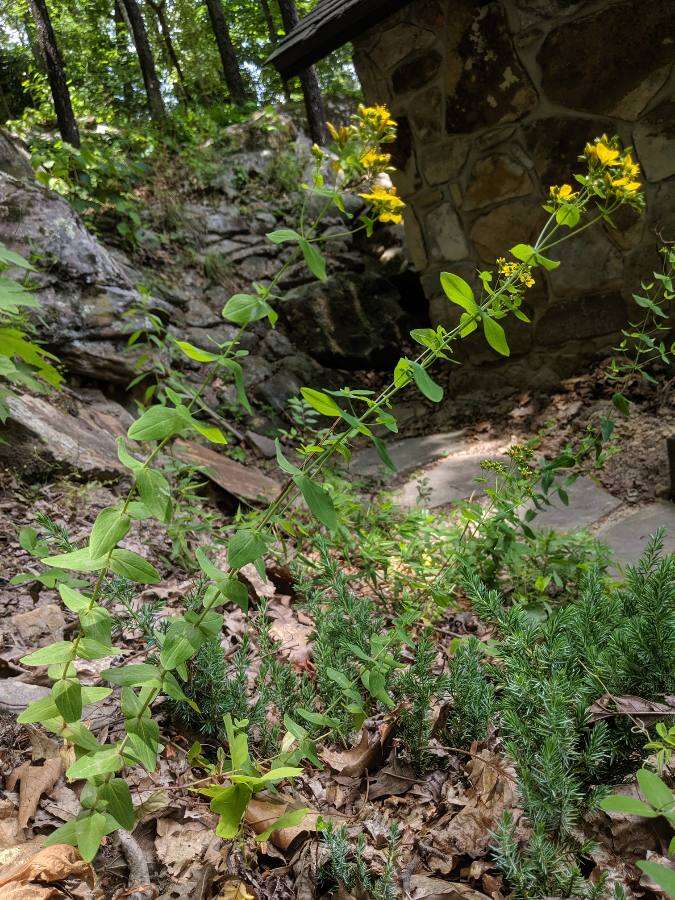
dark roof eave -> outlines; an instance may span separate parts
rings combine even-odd
[[[315,13],[320,11],[320,7],[299,22],[298,26],[285,37],[269,57],[266,64],[273,64],[285,79],[295,76],[339,47],[349,42],[366,30],[409,4],[413,0],[363,0],[349,5],[348,14],[340,15],[340,11],[319,21]]]

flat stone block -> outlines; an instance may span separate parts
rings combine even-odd
[[[475,493],[478,497],[484,493],[483,486],[474,480],[478,477],[490,477],[490,473],[481,469],[481,461],[486,458],[486,454],[482,452],[477,454],[449,457],[426,469],[401,487],[394,495],[395,502],[400,506],[409,508],[420,504],[431,509],[464,499]],[[507,458],[488,454],[487,458],[504,460]],[[421,503],[418,499],[421,488],[426,498]]]
[[[580,477],[570,486],[565,489],[569,497],[569,505],[565,506],[558,498],[556,494],[551,506],[546,507],[539,512],[531,524],[535,528],[553,529],[560,531],[573,531],[589,527],[603,517],[621,506],[621,501],[587,477]],[[520,514],[533,506],[530,502],[520,510]]]
[[[664,550],[668,553],[675,553],[675,504],[663,501],[639,509],[623,520],[600,531],[598,537],[613,550],[617,563],[622,567],[628,564],[634,564],[641,556],[650,536],[660,527],[666,528]]]
[[[464,430],[407,438],[387,443],[388,452],[399,473],[405,473],[426,465],[449,452],[456,452],[461,446],[461,440]],[[357,475],[367,476],[382,475],[389,472],[382,462],[375,448],[371,446],[353,454],[349,467],[351,472]]]

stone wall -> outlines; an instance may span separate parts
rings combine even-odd
[[[386,102],[399,122],[399,137],[395,147],[396,185],[407,202],[406,233],[411,260],[421,274],[433,321],[452,324],[454,312],[439,291],[439,272],[449,269],[470,280],[477,266],[491,263],[514,243],[533,239],[544,214],[540,205],[551,184],[567,180],[586,141],[603,132],[619,134],[626,145],[633,145],[643,168],[648,207],[646,216],[621,215],[617,230],[598,227],[559,246],[560,269],[545,275],[539,271],[528,301],[533,324],[514,323],[510,329],[512,359],[504,369],[504,384],[554,384],[611,343],[629,315],[631,293],[657,264],[657,234],[675,240],[675,72],[675,19],[671,0],[607,0],[573,3],[568,0],[505,0],[481,5],[469,0],[417,0],[362,36],[355,45],[355,63],[368,102]],[[494,354],[474,339],[462,353],[479,366],[463,369],[472,385],[493,379]]]

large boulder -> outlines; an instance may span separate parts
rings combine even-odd
[[[39,336],[66,364],[70,372],[105,381],[127,383],[133,375],[133,358],[125,349],[128,335],[143,323],[143,304],[162,310],[170,318],[173,308],[163,300],[148,300],[141,297],[119,255],[108,250],[85,226],[66,200],[27,178],[20,178],[0,169],[0,240],[13,250],[33,259],[38,271],[31,275],[32,286],[42,306],[39,315]]]

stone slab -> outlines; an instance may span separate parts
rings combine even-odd
[[[480,453],[451,456],[441,460],[419,473],[400,488],[394,495],[395,502],[400,506],[408,508],[419,505],[432,509],[467,498],[473,494],[479,496],[483,494],[483,486],[476,483],[476,477],[485,477],[485,473],[481,468],[481,461],[486,458],[507,461],[505,457],[480,452]],[[418,499],[420,487],[428,498],[422,501]]]
[[[580,477],[571,485],[565,489],[569,497],[569,505],[565,505],[556,497],[551,506],[545,508],[539,512],[531,524],[536,528],[554,529],[560,531],[573,531],[589,527],[621,506],[622,502],[588,477]],[[533,504],[528,504],[518,511],[522,513]]]
[[[660,527],[665,527],[664,551],[668,553],[675,553],[675,503],[663,501],[643,507],[622,520],[599,531],[598,536],[602,541],[610,546],[615,555],[616,562],[622,567],[628,564],[633,564],[640,558],[650,536]]]
[[[461,446],[461,438],[464,434],[463,429],[453,432],[434,434],[418,437],[405,438],[387,443],[388,452],[399,473],[406,473],[427,465],[447,453],[456,452]],[[381,461],[375,448],[371,446],[353,454],[349,468],[354,474],[364,476],[373,476],[387,473],[389,471]]]
[[[281,487],[279,483],[251,465],[243,465],[215,451],[194,442],[181,440],[176,442],[176,454],[183,460],[198,466],[210,479],[224,490],[239,498],[252,501],[261,501],[270,502],[278,496]]]

